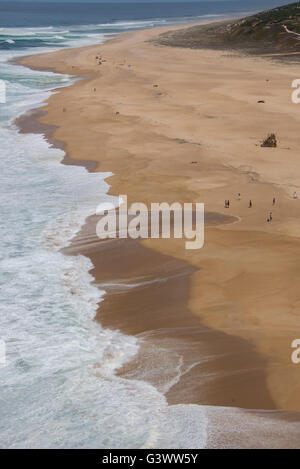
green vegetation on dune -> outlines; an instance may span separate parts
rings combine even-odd
[[[269,54],[279,53],[281,54],[300,53],[300,1],[295,3],[287,5],[253,15],[243,19],[227,21],[195,26],[185,29],[177,31],[171,31],[161,35],[155,42],[161,45],[165,45],[177,47],[200,48],[212,48],[242,50],[247,53],[262,54],[260,53]]]
[[[249,27],[260,28],[264,28],[277,25],[288,24],[291,28],[295,28],[296,31],[300,33],[300,1],[295,3],[291,4],[273,9],[273,10],[264,11],[255,15],[246,18],[240,21],[237,25],[244,28]]]
[[[275,41],[281,44],[289,42],[291,39],[291,45],[297,46],[297,36],[287,32],[286,27],[290,32],[300,33],[300,2],[295,3],[260,13],[233,23],[229,25],[226,34],[228,41],[237,39],[245,41],[248,41],[250,36],[254,40],[270,40]]]

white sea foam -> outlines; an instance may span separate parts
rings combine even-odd
[[[104,293],[95,286],[89,272],[93,267],[89,259],[82,256],[65,256],[60,251],[79,230],[87,216],[95,212],[100,201],[116,199],[106,195],[108,187],[104,180],[109,174],[88,173],[83,167],[59,165],[64,154],[61,150],[50,148],[42,135],[20,135],[12,123],[14,117],[29,108],[40,106],[43,99],[49,96],[51,87],[63,86],[66,79],[56,74],[35,72],[19,67],[1,63],[0,74],[8,82],[8,104],[1,108],[0,132],[1,151],[1,209],[0,234],[3,241],[0,259],[1,338],[7,343],[7,365],[1,369],[0,399],[5,403],[0,408],[0,446],[12,448],[59,447],[137,447],[162,445],[189,446],[183,432],[188,422],[178,420],[174,409],[169,408],[163,395],[151,384],[138,380],[129,380],[115,376],[115,371],[135,355],[139,348],[136,338],[126,336],[117,331],[104,330],[93,320]],[[166,437],[165,429],[170,423],[173,419],[171,439]]]

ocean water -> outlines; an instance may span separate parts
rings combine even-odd
[[[43,106],[43,102],[55,89],[72,84],[74,77],[47,72],[36,72],[8,62],[18,56],[105,41],[113,34],[135,29],[224,16],[271,6],[277,2],[239,2],[216,2],[165,4],[76,5],[21,2],[0,2],[0,79],[5,81],[8,101],[0,106],[0,205],[1,209],[0,226],[0,339],[6,342],[6,365],[0,365],[0,448],[130,448],[135,447],[200,448],[205,446],[207,437],[207,415],[204,408],[194,405],[168,406],[163,392],[146,382],[123,379],[115,375],[115,371],[138,352],[139,344],[135,338],[105,329],[92,320],[103,294],[92,283],[91,262],[83,256],[66,257],[60,251],[81,227],[86,217],[94,213],[98,203],[113,199],[107,195],[108,186],[105,180],[108,174],[91,174],[81,167],[60,165],[64,152],[50,147],[42,135],[20,134],[14,122],[15,118],[26,111]]]

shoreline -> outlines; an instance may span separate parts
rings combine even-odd
[[[98,241],[96,234],[96,224],[99,218],[96,216],[88,218],[83,228],[73,240],[72,245],[63,251],[69,255],[80,254],[90,258],[94,267],[90,273],[95,279],[94,284],[106,292],[99,306],[96,318],[104,328],[119,330],[124,334],[134,336],[141,340],[139,354],[122,367],[117,374],[128,379],[142,379],[149,382],[159,389],[163,390],[169,404],[225,405],[246,408],[255,408],[274,409],[274,404],[264,387],[255,390],[251,385],[252,369],[259,368],[254,374],[259,375],[263,384],[263,368],[261,358],[245,341],[228,336],[224,333],[205,327],[197,317],[193,316],[188,306],[190,276],[196,271],[191,265],[147,248],[140,241],[128,240],[118,240]],[[246,377],[241,380],[236,370],[247,362],[249,369]],[[170,362],[170,366],[159,368],[164,360]],[[222,393],[215,392],[214,385],[222,389]],[[205,376],[210,376],[206,383]],[[169,390],[168,382],[172,383]],[[197,384],[202,379],[201,386]]]
[[[141,370],[149,368],[148,374],[142,375],[144,379],[159,388],[159,381],[164,378],[155,369],[147,366],[147,357],[152,353],[157,353],[161,340],[167,344],[161,353],[178,354],[183,360],[182,369],[179,374],[178,379],[165,394],[170,405],[183,404],[193,404],[217,406],[234,406],[247,409],[274,409],[274,404],[268,393],[261,388],[254,398],[254,390],[249,385],[251,370],[244,384],[234,377],[236,371],[241,364],[241,355],[251,367],[262,367],[261,357],[245,342],[204,326],[188,309],[188,296],[190,277],[195,270],[191,265],[153,251],[143,246],[141,241],[126,240],[100,241],[96,235],[96,227],[99,217],[89,216],[82,227],[72,240],[70,246],[61,250],[66,255],[82,255],[89,258],[94,266],[90,273],[94,279],[93,284],[106,292],[99,305],[95,319],[106,329],[119,330],[126,335],[134,336],[141,340],[139,355],[126,364],[116,374],[129,379],[141,379],[135,368]],[[23,116],[16,121],[21,133],[43,133],[51,146],[65,150],[64,145],[51,137],[56,127],[38,123],[38,119],[47,114],[39,110]],[[201,391],[193,383],[213,372],[215,383],[222,387],[222,395],[214,392],[210,383],[201,384]],[[60,164],[84,166],[88,172],[96,170],[93,162],[73,160],[66,155]],[[218,218],[218,214],[206,214],[206,226],[223,223],[236,223],[232,217]],[[139,312],[133,313],[135,302],[146,311],[149,318],[138,319]],[[151,305],[150,312],[146,300],[152,297],[157,298]],[[171,316],[171,309],[177,310],[175,322]],[[121,271],[117,260],[119,256],[123,259]],[[238,395],[233,394],[232,388],[240,387]],[[227,376],[222,377],[222,372],[232,376],[229,384]],[[159,311],[163,311],[167,318],[160,318]],[[160,265],[168,265],[162,272]],[[259,373],[263,383],[263,369]],[[138,258],[138,262],[132,262],[132,258]],[[151,379],[153,373],[158,381]],[[162,302],[166,296],[168,301]],[[252,405],[253,397],[256,405]]]
[[[91,259],[95,269],[91,272],[95,279],[96,285],[120,280],[120,275],[117,256],[112,267],[108,252],[113,251],[114,256],[128,255],[127,264],[122,265],[122,282],[127,284],[137,277],[152,277],[153,273],[151,269],[155,266],[156,276],[161,275],[161,264],[169,266],[164,273],[169,280],[158,286],[137,288],[129,292],[110,290],[99,307],[97,316],[103,327],[119,329],[122,321],[121,331],[143,337],[149,335],[152,343],[161,343],[163,335],[174,355],[174,343],[180,341],[186,360],[187,368],[195,363],[195,357],[207,354],[208,360],[186,372],[167,394],[168,401],[172,404],[183,403],[197,403],[207,405],[230,406],[257,409],[269,409],[282,408],[275,403],[265,382],[269,358],[262,355],[260,350],[248,339],[238,334],[230,335],[231,329],[227,324],[221,324],[216,320],[216,328],[210,328],[207,324],[207,316],[204,322],[194,313],[196,297],[193,293],[197,276],[201,276],[201,271],[187,253],[182,253],[180,243],[173,241],[169,247],[161,240],[155,243],[151,240],[135,243],[131,246],[109,246],[95,241],[93,237],[94,220],[88,219],[81,231],[73,240],[71,247],[65,250],[67,254],[82,253]],[[69,148],[68,135],[61,139],[62,124],[49,125],[58,114],[57,94],[48,100],[47,110],[30,117],[26,123],[26,116],[21,123],[22,131],[31,133],[35,128],[39,134],[41,129],[52,146],[64,140],[63,148],[66,154],[64,164],[80,164],[90,171],[100,170],[113,172],[109,193],[126,193],[123,188],[129,181],[124,182],[117,173],[116,165],[121,162],[121,170],[125,170],[127,164],[119,161],[130,154],[126,149],[118,159],[114,160],[114,170],[109,169],[109,155],[106,155],[104,166],[100,156],[97,161],[74,158],[74,148]],[[139,36],[156,34],[155,30],[147,30],[142,32],[127,33],[104,44],[80,48],[80,53],[90,62],[96,50],[104,49],[108,55],[116,43],[128,42],[129,47],[137,35],[139,45],[145,41],[140,41]],[[193,160],[192,154],[199,156],[199,144],[188,138],[179,139],[172,135],[172,131],[168,128],[164,138],[154,131],[153,135],[158,136],[162,147],[168,144],[175,148],[187,146]],[[55,70],[60,73],[63,68],[73,67],[66,60],[71,62],[75,49],[20,59],[22,64],[30,64],[41,58],[51,64],[53,56],[59,56],[60,62]],[[88,79],[74,84],[59,91],[59,95],[64,97],[66,103],[70,102],[76,94],[75,88],[86,92],[93,81],[102,78],[97,71],[90,74]],[[208,228],[210,243],[216,243],[221,239],[221,243],[228,243],[228,234],[233,229],[228,226],[212,226]],[[270,235],[252,231],[246,219],[246,233],[242,227],[232,232],[237,239],[245,238],[244,234],[252,233],[254,241],[266,237],[269,243]],[[138,360],[129,364],[122,370],[123,376],[136,377],[134,369],[145,360],[140,356]],[[139,127],[128,102],[122,127],[132,125]],[[113,125],[116,119],[112,111],[112,103],[101,103],[109,124]],[[140,318],[138,305],[143,310],[145,298],[152,302],[150,312],[151,322],[146,317]],[[143,189],[136,191],[137,200],[128,192],[129,198],[133,201],[138,200],[145,201],[150,200]],[[145,260],[148,270],[142,272],[139,261],[133,264],[132,260],[137,254]],[[177,269],[187,279],[178,281],[170,278],[170,272]],[[194,383],[199,381],[204,376],[209,376],[208,383],[196,389]],[[197,190],[186,190],[187,201],[194,201]],[[214,161],[209,163],[208,172],[219,171],[218,164]],[[101,128],[101,136],[105,143],[105,152],[110,153],[107,149],[109,138]],[[209,180],[205,182],[208,192],[215,187],[216,183]],[[256,176],[249,170],[242,174],[243,180]],[[181,183],[171,194],[170,200],[183,189]],[[131,173],[133,167],[130,162],[126,170]],[[125,305],[129,314],[123,318]],[[156,127],[155,122],[147,121],[149,125]],[[162,312],[167,315],[163,320],[160,316]],[[236,169],[231,171],[236,178]],[[148,44],[144,48],[156,47]],[[175,298],[169,299],[175,291]],[[131,311],[136,304],[135,313]],[[81,66],[77,65],[73,73]],[[103,261],[106,266],[103,273]],[[114,188],[122,186],[119,191]],[[174,178],[177,184],[178,175]],[[274,244],[276,239],[271,235]],[[161,311],[161,303],[165,307]],[[93,62],[89,67],[94,68]],[[277,191],[284,197],[283,192]]]
[[[240,344],[244,341],[235,340],[241,345],[236,346],[236,351],[233,343],[235,339],[231,337],[226,341],[226,334],[219,333],[208,328],[203,327],[199,319],[192,316],[187,305],[188,301],[189,277],[194,269],[190,267],[189,275],[187,275],[187,285],[183,290],[187,292],[182,296],[186,298],[183,302],[185,310],[180,321],[181,325],[181,329],[187,328],[187,338],[184,338],[185,334],[183,332],[183,350],[189,347],[185,345],[191,341],[195,342],[205,336],[209,337],[201,342],[201,351],[202,355],[207,354],[209,358],[208,361],[213,360],[211,357],[215,354],[215,366],[208,367],[207,371],[202,364],[199,368],[200,375],[214,371],[219,382],[218,371],[220,375],[225,368],[229,374],[234,375],[239,363],[241,350],[247,356],[248,367],[250,368],[254,362],[260,363],[259,359],[255,360],[255,354],[251,346],[247,348],[247,344]],[[274,404],[267,391],[260,390],[255,399],[255,405],[251,404],[255,390],[249,384],[251,377],[249,376],[244,385],[242,391],[238,393],[238,397],[232,397],[232,391],[231,387],[236,387],[232,382],[229,387],[226,378],[222,386],[222,395],[212,397],[212,388],[208,385],[205,394],[205,400],[199,399],[197,393],[194,389],[189,397],[183,396],[182,402],[175,397],[178,386],[174,390],[169,392],[170,403],[174,404],[185,403],[193,403],[211,405],[236,405],[236,407],[257,409],[259,408],[270,409],[274,409]],[[138,288],[132,290],[133,300],[128,307],[126,311],[126,321],[121,325],[123,312],[120,312],[118,304],[112,307],[111,302],[107,302],[107,298],[114,297],[114,289],[107,292],[99,306],[96,318],[104,328],[117,329],[128,335],[138,336],[144,333],[157,329],[160,336],[159,318],[156,315],[156,322],[154,321],[148,325],[146,330],[137,328],[134,321],[130,319],[129,315],[134,303],[134,299],[139,295]],[[103,276],[101,269],[103,266],[103,258],[106,258],[106,252],[98,259],[96,253],[100,249],[106,244],[99,241],[96,236],[93,236],[96,231],[95,227],[96,223],[94,217],[89,217],[80,231],[71,242],[71,247],[62,250],[67,254],[82,254],[89,258],[95,267],[90,273],[95,279],[94,283],[102,288]],[[74,160],[68,156],[65,142],[57,141],[53,136],[58,126],[50,126],[40,122],[42,117],[46,117],[48,111],[42,111],[38,110],[36,114],[20,117],[17,122],[22,132],[31,132],[43,133],[50,144],[64,150],[66,154],[61,164],[71,164],[82,165],[89,171],[96,171],[97,164],[92,161]],[[197,363],[197,356],[199,356],[199,351],[195,352],[184,358],[186,368],[192,367],[192,371],[196,367],[193,362]],[[111,275],[110,282],[119,277],[118,266],[115,261],[115,271],[109,267],[110,262],[108,259],[104,270]],[[150,255],[152,265],[154,253],[146,248],[142,246],[143,242],[137,241],[135,250],[144,251],[144,255],[140,254],[139,257]],[[119,373],[126,376],[130,371],[132,366],[135,366],[136,361],[134,360],[122,368]],[[128,292],[125,292],[125,297],[118,292],[117,299],[122,298],[119,304],[123,305],[125,300],[130,296]],[[134,270],[139,270],[138,265],[132,266],[129,259],[126,266]],[[188,372],[186,377],[192,381],[199,379],[199,376],[189,378],[192,372]],[[151,271],[146,273],[142,272],[138,274],[142,277],[152,275]],[[214,345],[209,347],[208,343],[211,339],[211,335],[215,336],[213,339]],[[188,269],[184,262],[182,267],[183,273]],[[171,296],[173,289],[170,281],[169,294]],[[120,245],[119,250],[122,250],[122,242],[117,240],[116,243]],[[230,363],[223,356],[231,355]],[[217,353],[216,351],[216,342],[221,344]],[[170,334],[172,328],[171,321],[168,327]],[[182,385],[183,394],[186,394],[184,383]],[[135,33],[130,32],[123,35],[130,36]],[[174,307],[180,299],[180,295],[174,303]],[[175,328],[173,333],[175,337],[178,333]],[[125,280],[127,284],[131,282],[131,278]],[[52,67],[47,69],[55,72],[55,68]],[[192,335],[190,329],[195,329],[195,333]],[[178,291],[179,284],[173,290]],[[85,247],[85,239],[89,240]],[[158,303],[163,295],[159,295]],[[108,194],[112,192],[111,185]],[[170,308],[168,303],[164,308]],[[119,40],[120,36],[112,40]],[[70,88],[75,85],[71,85],[66,88]],[[182,263],[177,261],[180,267]],[[179,278],[185,274],[179,274]],[[225,388],[228,388],[225,396]],[[163,262],[157,261],[158,265]],[[206,359],[203,357],[204,364]],[[181,352],[184,357],[184,351]],[[154,311],[149,314],[153,315]],[[190,327],[186,325],[190,323]],[[136,274],[133,274],[135,279]],[[108,306],[109,311],[106,311]],[[141,300],[137,302],[140,304]],[[176,325],[178,320],[177,316]]]

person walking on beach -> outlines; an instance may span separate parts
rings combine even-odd
[[[275,196],[273,199],[272,205],[274,206],[276,202]]]
[[[237,199],[240,201],[241,199],[241,194],[239,192],[238,195]]]
[[[250,199],[249,204],[249,208],[252,208],[252,201]]]
[[[296,199],[297,199],[297,195],[296,190],[293,195],[293,198]]]
[[[273,216],[272,218],[272,213],[271,211],[269,217],[270,221],[272,221]]]

